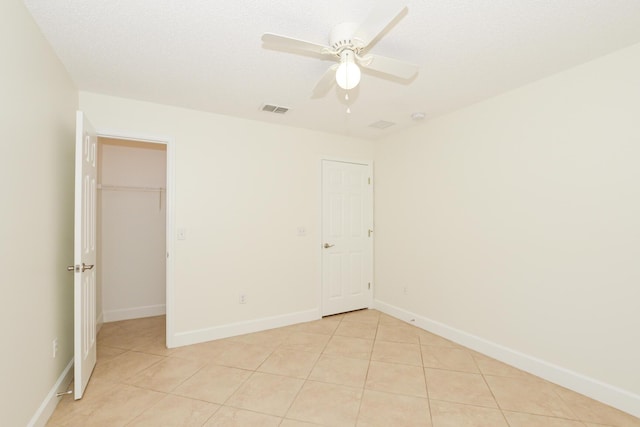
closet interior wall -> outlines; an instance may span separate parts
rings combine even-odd
[[[99,138],[98,243],[98,323],[159,315],[165,313],[166,263],[166,145],[134,141]]]

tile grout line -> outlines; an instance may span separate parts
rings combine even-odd
[[[366,389],[366,385],[368,378],[373,355],[373,351],[376,342],[380,324],[380,317],[378,314],[378,320],[376,324],[376,331],[373,338],[371,350],[368,361],[367,370],[362,387],[362,393],[358,407],[358,411],[356,416],[355,425],[357,425],[360,415],[362,407],[362,404],[364,397]]]
[[[150,389],[126,382],[127,380],[136,376],[140,374],[155,365],[162,362],[160,360],[153,363],[153,364],[130,376],[125,378],[112,380],[107,378],[102,380],[112,383],[114,385],[113,389],[120,388],[124,386],[131,387],[136,389],[158,393],[165,396],[161,397],[155,402],[151,404],[143,409],[137,414],[133,416],[130,420],[125,422],[124,426],[130,425],[133,421],[139,417],[148,410],[157,405],[162,399],[168,395],[166,392],[162,392],[155,390]],[[133,352],[149,355],[148,353],[134,351],[132,350],[128,350],[117,356],[119,356]],[[90,412],[92,414],[99,409],[97,408]],[[163,357],[162,355],[157,357]],[[89,385],[87,383],[87,388]]]
[[[433,417],[433,413],[431,404],[431,400],[426,375],[426,369],[424,365],[424,358],[422,352],[422,340],[419,334],[417,334],[418,340],[418,344],[421,361],[422,366],[421,368],[425,384],[425,388],[427,397],[427,405],[429,412],[429,420],[432,427],[434,426]]]
[[[143,409],[142,412],[141,412],[129,421],[124,424],[124,427],[125,427],[129,426],[149,410],[150,410],[156,406],[165,398],[170,394],[162,392],[161,393],[165,395],[147,408]],[[149,389],[144,389],[147,390]]]
[[[508,420],[497,398],[496,397],[494,392],[490,386],[486,378],[484,373],[473,354],[466,350],[472,359],[476,367],[482,378],[484,383],[491,394],[501,415],[507,426],[511,426],[511,424]]]
[[[576,418],[572,419],[586,425],[587,421],[584,421],[580,415],[581,414],[576,413],[572,407],[569,404],[556,390],[552,388],[551,390],[554,395],[565,405],[574,416]],[[551,383],[554,387],[562,387],[558,385]]]
[[[480,367],[475,357],[471,355],[484,381],[492,395],[504,419],[508,426],[512,426],[511,425],[506,416],[505,411],[509,410],[502,408],[487,380],[487,376],[491,377],[495,377],[511,379],[516,379],[512,377],[507,375],[495,375],[485,374]],[[573,418],[559,417],[554,415],[534,413],[523,411],[518,411],[512,410],[508,412],[511,412],[529,415],[568,421],[576,421],[583,424],[586,422],[578,418]],[[566,404],[562,398],[553,390],[554,395],[561,401]],[[574,411],[569,408],[574,415],[575,416]]]
[[[338,325],[332,333],[320,352],[318,357],[304,380],[301,386],[292,400],[287,409],[282,417],[282,422],[281,420],[280,425],[283,423],[297,398],[299,397],[301,391],[309,380],[309,376],[313,370],[324,353],[323,353],[331,339],[335,336],[335,332],[339,327],[343,320],[343,316],[341,316]]]

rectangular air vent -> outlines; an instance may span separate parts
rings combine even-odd
[[[285,107],[268,104],[266,104],[262,107],[262,111],[272,112],[273,113],[280,114],[284,114],[290,109],[286,107]]]
[[[382,120],[380,120],[378,121],[373,123],[368,126],[371,127],[379,129],[385,129],[391,126],[395,125],[395,123]]]

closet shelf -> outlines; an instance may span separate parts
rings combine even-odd
[[[152,192],[161,192],[165,191],[165,188],[159,187],[150,187],[128,186],[118,186],[110,185],[98,184],[97,188],[100,190],[109,191],[129,191]]]

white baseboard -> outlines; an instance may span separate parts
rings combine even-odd
[[[240,322],[209,328],[177,333],[172,337],[168,337],[167,347],[171,348],[194,344],[209,341],[276,328],[319,319],[321,318],[319,309],[304,311]]]
[[[40,406],[27,425],[27,427],[44,427],[56,408],[60,400],[61,399],[55,395],[59,392],[66,391],[73,378],[73,359],[72,359],[65,368],[52,388],[49,392]]]
[[[158,316],[166,314],[166,304],[161,304],[159,305],[143,306],[112,310],[104,310],[102,314],[104,322],[111,322],[123,320],[135,319],[147,317]]]
[[[420,316],[395,306],[377,300],[373,302],[375,308],[382,312],[479,352],[547,380],[626,412],[640,418],[640,396],[630,392],[570,370],[522,353],[425,317]]]

